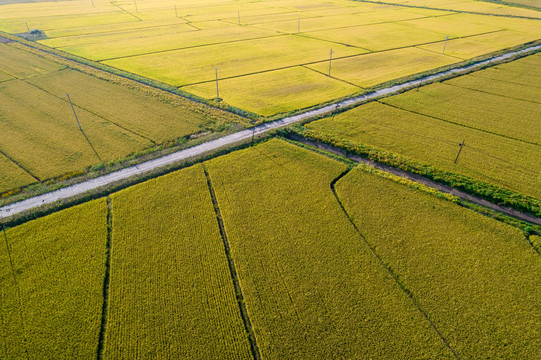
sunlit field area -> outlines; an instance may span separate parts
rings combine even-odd
[[[458,173],[520,192],[537,198],[541,197],[541,90],[541,54],[536,54],[513,62],[499,65],[446,81],[429,85],[364,105],[338,115],[308,124],[308,128],[321,135],[328,134],[389,151],[444,170]],[[459,159],[454,163],[463,140],[465,145]]]
[[[219,98],[228,104],[260,115],[267,116],[305,108],[361,92],[367,88],[399,78],[457,63],[493,52],[538,40],[541,29],[541,14],[533,10],[471,0],[449,1],[398,0],[383,4],[346,0],[242,1],[213,0],[201,1],[138,0],[134,1],[75,0],[69,1],[10,4],[0,6],[0,30],[10,33],[22,33],[35,29],[43,31],[45,36],[39,43],[73,54],[175,86],[189,93],[208,99]]]

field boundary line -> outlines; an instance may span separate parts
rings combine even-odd
[[[506,135],[475,127],[448,120],[434,116],[425,114],[412,110],[403,108],[399,106],[386,103],[387,102],[377,101],[378,103],[403,111],[418,115],[423,116],[447,123],[466,128],[489,134],[507,139],[516,141],[536,146],[540,146],[540,144],[532,142],[527,140],[516,138]],[[495,95],[494,93],[490,95]]]
[[[390,264],[386,263],[373,246],[368,241],[364,235],[357,226],[353,219],[347,211],[335,189],[335,184],[350,172],[352,168],[349,168],[343,172],[331,182],[330,187],[333,194],[343,213],[347,218],[359,236],[372,253],[376,258],[380,264],[394,280],[400,289],[403,291],[441,339],[447,348],[451,351],[455,358],[460,360],[461,358],[448,341],[439,330],[434,322],[430,318],[427,312],[423,310],[419,301],[396,272],[392,268]]]
[[[114,125],[134,135],[146,140],[150,141],[153,145],[157,145],[157,142],[152,139],[138,133],[126,127],[122,126],[111,120],[93,111],[75,103],[73,105],[78,108],[89,113]],[[32,83],[25,79],[23,81],[30,85],[35,87],[40,90],[69,104],[69,102],[62,97],[52,93]],[[59,71],[63,71],[67,69],[79,72],[81,71],[74,69],[70,68],[66,68]]]
[[[21,293],[18,281],[17,281],[15,268],[13,260],[11,254],[11,248],[8,239],[6,230],[3,223],[0,222],[0,227],[4,237],[6,246],[7,253],[9,258],[10,266],[14,284],[16,289],[19,308],[19,315],[21,323],[22,337],[26,358],[28,360],[29,358],[28,347],[28,343],[26,335],[26,329],[25,320],[23,312]]]
[[[31,172],[10,156],[0,149],[0,155],[4,156],[6,158],[12,163],[25,172],[33,178],[38,181],[41,181],[41,179],[36,176]]]
[[[499,17],[514,18],[524,19],[535,20],[541,21],[541,18],[523,16],[519,15],[496,14],[479,12],[462,10],[445,9],[441,8],[435,8],[417,5],[399,4],[395,3],[378,1],[368,0],[352,0],[357,2],[366,3],[386,5],[401,7],[414,8],[431,10],[451,12],[460,13],[470,14]]]
[[[118,5],[117,1],[111,1],[110,3],[114,6],[118,8],[122,11],[135,18],[139,21],[142,21],[142,19],[130,12],[125,9],[119,5]]]
[[[514,97],[508,95],[504,95],[484,90],[477,89],[465,86],[462,86],[454,84],[446,83],[445,85],[451,86],[457,88],[469,90],[482,93],[504,98],[509,99],[526,102],[534,104],[540,104],[541,106],[541,102],[539,101],[530,100],[522,99]],[[535,143],[536,145],[540,145],[541,144]],[[495,80],[490,80],[495,82],[497,81]]]
[[[291,36],[288,34],[280,34],[276,34],[244,39],[239,39],[214,43],[197,45],[190,46],[178,48],[168,49],[130,55],[96,60],[92,60],[100,63],[110,61],[127,59],[142,56],[152,55],[171,52],[199,48],[207,47],[240,42],[264,39],[283,36]],[[61,49],[69,46],[64,46],[62,47],[58,47],[58,49],[63,50]],[[197,30],[192,31],[197,33]]]
[[[238,274],[234,263],[228,238],[226,232],[221,212],[211,180],[210,176],[204,164],[201,164],[206,178],[209,191],[212,201],[220,234],[223,241],[224,249],[228,264],[232,281],[234,287],[240,314],[242,318],[250,346],[250,349],[254,360],[261,360],[261,355],[257,343],[256,338],[249,316],[240,284]]]
[[[105,270],[102,289],[103,299],[99,334],[96,352],[96,359],[99,360],[103,359],[105,347],[105,338],[107,327],[107,322],[109,302],[109,295],[111,263],[111,250],[113,226],[112,201],[109,195],[106,199],[107,212],[106,217],[107,226],[106,247],[106,255]]]
[[[508,52],[476,63],[455,68],[380,89],[338,102],[329,104],[262,124],[249,129],[243,130],[212,140],[151,160],[72,185],[57,190],[32,197],[0,207],[0,219],[4,218],[45,205],[54,203],[60,200],[65,200],[132,177],[188,159],[248,140],[254,136],[299,122],[317,118],[335,113],[338,106],[343,111],[360,105],[372,101],[434,82],[461,75],[484,68],[493,64],[503,62],[516,56],[541,51],[541,44],[532,46],[519,50]]]

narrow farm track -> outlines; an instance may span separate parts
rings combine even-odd
[[[254,136],[262,134],[271,130],[290,125],[307,119],[326,114],[330,114],[338,108],[347,108],[413,88],[449,77],[471,72],[495,64],[499,63],[528,52],[541,51],[541,45],[536,45],[524,49],[510,52],[470,65],[459,67],[422,78],[385,88],[360,96],[348,99],[338,103],[328,105],[257,126],[251,129],[244,130],[189,148],[132,166],[92,179],[54,191],[23,200],[15,203],[0,207],[0,219],[6,218],[16,214],[34,209],[61,200],[66,200],[117,182],[125,180],[172,164],[180,161],[184,161],[239,142],[248,140]],[[537,219],[536,223],[540,224],[541,220]]]

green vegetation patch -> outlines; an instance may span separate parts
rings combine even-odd
[[[8,230],[5,235],[1,232],[2,245],[0,249],[0,356],[5,359],[44,359],[53,357],[58,359],[95,358],[100,328],[103,299],[102,295],[105,270],[107,229],[105,199],[87,203],[25,224]]]
[[[105,359],[132,358],[219,359],[250,359],[251,355],[247,337],[239,311],[224,249],[205,176],[201,164],[124,190],[112,195],[111,276],[109,294],[109,306],[104,354]]]
[[[330,188],[331,181],[347,169],[345,164],[279,140],[272,140],[263,144],[208,161],[206,165],[216,193],[247,307],[262,356],[267,359],[302,359],[371,358],[375,359],[404,358],[453,358],[451,353],[411,301],[368,248],[343,213]]]
[[[370,244],[407,287],[431,320],[461,358],[526,359],[539,357],[541,345],[540,321],[541,291],[538,280],[541,273],[541,259],[528,243],[521,231],[453,204],[407,188],[391,181],[364,172],[359,169],[351,172],[336,184],[336,190],[345,207]]]

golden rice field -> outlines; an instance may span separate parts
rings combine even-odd
[[[247,305],[262,357],[268,359],[397,358],[453,358],[437,335],[368,249],[342,212],[330,189],[330,182],[347,168],[342,163],[277,140],[273,140],[257,147],[240,151],[209,161],[207,166],[222,214]]]
[[[537,54],[447,81],[427,86],[362,106],[335,116],[308,124],[308,128],[318,132],[331,134],[395,153],[420,162],[433,165],[437,168],[465,175],[520,192],[537,198],[541,198],[541,162],[541,129],[538,122],[541,117],[541,77],[537,76],[541,55]],[[454,164],[460,144],[464,139],[465,145],[458,162]]]
[[[103,299],[102,295],[106,256],[107,221],[105,198],[53,214],[8,230],[2,236],[2,245],[0,249],[0,357],[4,359],[46,359],[54,355],[56,359],[91,358],[95,356],[100,329]]]
[[[541,15],[533,10],[470,0],[450,1],[398,0],[386,5],[344,0],[323,1],[303,0],[286,1],[212,0],[201,1],[145,0],[117,2],[98,0],[76,0],[27,4],[9,4],[0,6],[0,30],[12,33],[25,32],[29,29],[41,29],[48,38],[40,40],[42,44],[168,84],[210,100],[215,99],[216,68],[224,90],[219,97],[227,104],[265,116],[290,112],[359,92],[358,86],[365,88],[537,40],[541,29]],[[282,77],[285,69],[293,69],[298,74],[300,67],[308,67],[325,75],[328,71],[331,48],[333,53],[332,83],[323,76],[303,76],[307,86],[299,88],[294,75],[292,79]],[[493,14],[537,18],[533,19],[493,16]],[[444,44],[446,35],[451,38]],[[402,4],[418,6],[406,7]]]
[[[57,358],[128,358],[248,359],[252,358],[211,196],[213,188],[225,228],[231,257],[261,359],[353,358],[358,359],[420,358],[443,359],[488,357],[498,359],[539,357],[539,321],[541,260],[521,231],[424,192],[366,171],[364,164],[339,178],[348,169],[346,164],[281,140],[273,140],[205,162],[211,182],[207,182],[201,163],[114,193],[108,200],[99,199],[8,229],[0,251],[0,321],[0,358],[48,358],[53,352]],[[530,242],[536,245],[540,238],[531,235]],[[334,181],[337,198],[330,189]]]
[[[541,353],[541,330],[537,325],[541,320],[541,315],[537,310],[541,305],[540,298],[541,288],[538,281],[541,274],[541,260],[538,253],[529,245],[521,231],[448,202],[420,192],[414,192],[398,184],[355,169],[336,184],[337,192],[346,209],[369,243],[387,264],[395,271],[460,358],[523,359],[537,358]]]
[[[224,249],[202,165],[198,165],[127,189],[113,195],[111,199],[112,215],[111,264],[107,325],[103,359],[138,358],[205,359],[251,359],[249,344],[239,311]]]
[[[0,167],[0,193],[41,180],[58,177],[68,173],[79,172],[92,165],[113,160],[210,129],[218,122],[231,124],[239,120],[236,116],[216,111],[204,106],[196,105],[180,98],[172,99],[162,93],[143,91],[144,89],[104,80],[62,65],[29,52],[14,43],[0,45],[0,74],[6,74],[0,82]],[[79,129],[66,94],[70,96],[82,128],[98,155],[93,150]]]

